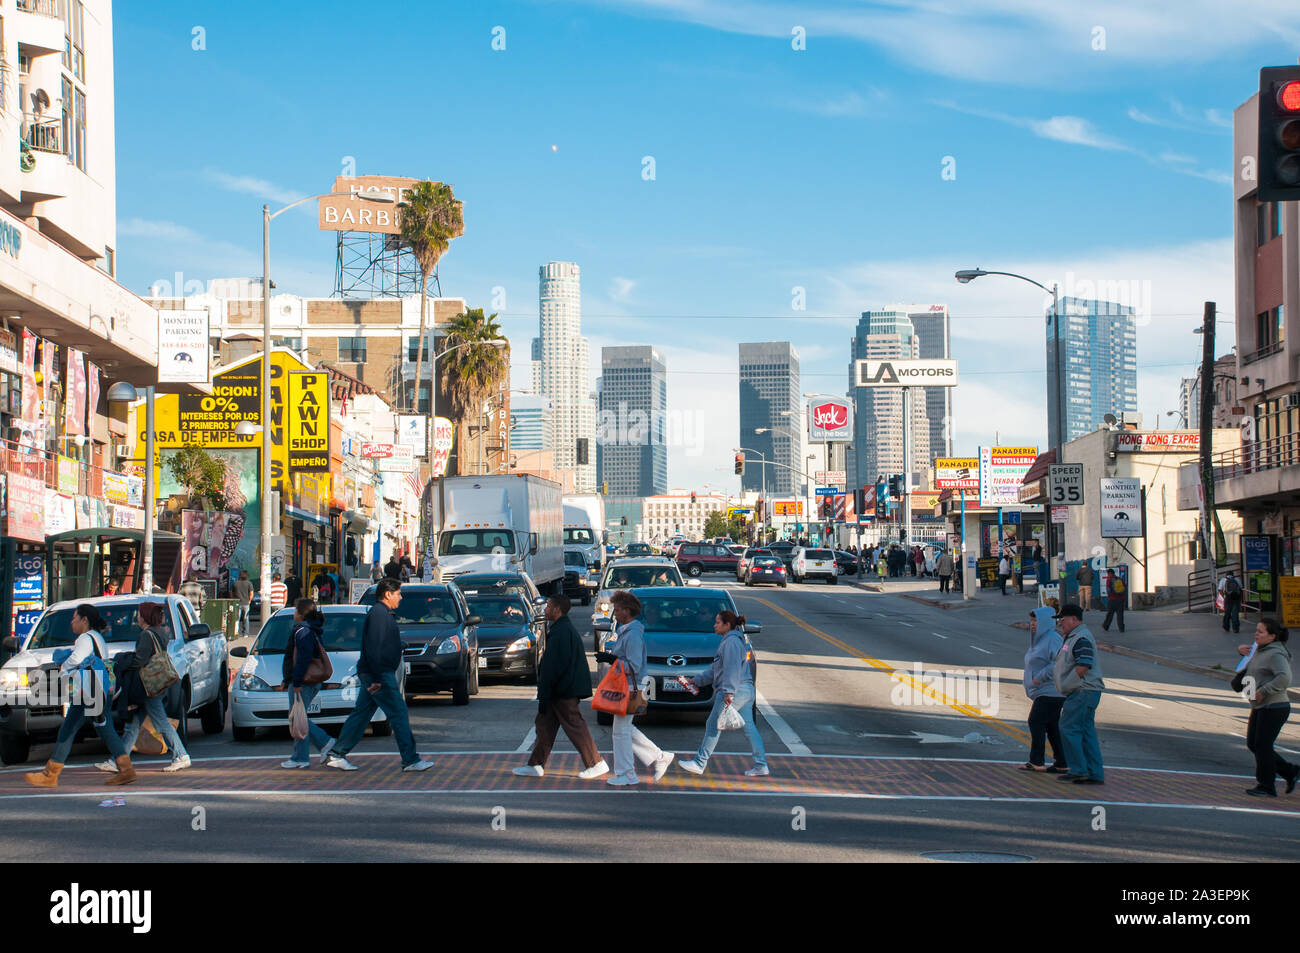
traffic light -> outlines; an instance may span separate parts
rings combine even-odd
[[[744,471],[745,459],[743,453],[736,453],[735,458],[735,474],[739,475],[743,475]]]
[[[602,495],[608,495],[609,491],[608,485],[608,481],[602,481],[602,487],[601,491]]]
[[[855,512],[860,517],[865,513],[866,507],[866,491],[865,487],[860,487],[855,489]]]
[[[1263,202],[1300,200],[1300,66],[1264,67],[1260,72],[1257,166],[1257,198]]]
[[[696,494],[693,490],[691,493],[691,503],[692,505],[696,504]]]
[[[621,516],[621,526],[628,526],[628,521],[627,516]]]
[[[580,466],[588,464],[588,438],[577,438],[576,443],[576,464]]]
[[[897,499],[901,499],[902,493],[901,485],[902,481],[901,476],[895,475],[891,475],[889,479],[889,490],[890,496]]]

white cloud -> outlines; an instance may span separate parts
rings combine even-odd
[[[1044,120],[1028,120],[1029,127],[1040,137],[1067,143],[1075,144],[1110,150],[1127,150],[1129,147],[1099,132],[1088,120],[1073,116],[1057,116]]]
[[[266,180],[251,176],[234,175],[218,170],[206,170],[207,177],[227,190],[251,195],[278,203],[287,204],[297,201],[305,197],[304,193],[284,189]]]
[[[615,301],[626,301],[638,282],[634,280],[615,276],[617,277],[612,278],[610,294],[611,299]]]
[[[122,236],[166,239],[172,241],[197,242],[202,240],[200,236],[190,228],[168,221],[131,218],[118,222],[117,233]]]

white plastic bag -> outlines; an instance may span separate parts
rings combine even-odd
[[[735,708],[731,705],[725,705],[718,718],[717,725],[720,731],[735,730],[740,729],[744,727],[744,721]]]
[[[302,740],[308,737],[309,731],[309,723],[305,708],[300,694],[295,692],[289,715],[290,731],[291,738],[296,741]]]

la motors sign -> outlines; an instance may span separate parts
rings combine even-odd
[[[860,359],[855,362],[856,387],[903,387],[914,386],[937,387],[954,387],[958,384],[957,361],[950,359],[909,360],[884,360]]]
[[[823,442],[850,442],[852,438],[852,405],[848,400],[840,398],[815,397],[810,399],[808,405],[808,436],[810,441]]]

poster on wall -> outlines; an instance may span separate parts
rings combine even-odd
[[[22,411],[21,418],[24,424],[34,424],[40,419],[40,397],[35,378],[37,362],[37,338],[24,328],[22,334]]]
[[[67,350],[67,364],[65,414],[65,431],[67,436],[86,436],[86,378],[82,353],[70,347]]]
[[[1104,477],[1099,479],[1100,489],[1100,529],[1102,538],[1133,538],[1143,536],[1143,515],[1140,477]]]
[[[201,578],[219,579],[217,568],[229,568],[236,577],[240,570],[248,570],[252,578],[261,574],[257,556],[260,531],[260,500],[257,493],[258,477],[258,452],[254,450],[214,450],[207,450],[210,457],[225,463],[227,473],[225,487],[226,509],[222,515],[228,518],[221,524],[221,537],[217,542],[219,567],[208,570],[195,570]],[[160,499],[186,492],[171,473],[167,462],[180,451],[164,450],[159,454],[162,461],[162,478],[159,489]],[[182,559],[187,572],[192,565],[185,557],[185,541],[190,538],[182,518]],[[202,557],[210,564],[212,552],[210,548],[208,556]]]
[[[22,540],[43,542],[45,537],[45,488],[41,482],[23,474],[11,473],[7,476],[7,535]]]

